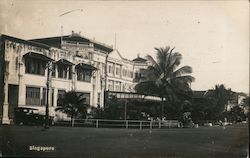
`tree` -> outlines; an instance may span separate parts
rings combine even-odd
[[[124,109],[125,101],[122,101],[118,99],[114,96],[111,97],[113,98],[108,99],[105,107],[104,108],[104,118],[109,119],[124,119]]]
[[[104,115],[105,117],[104,112],[104,108],[99,105],[96,106],[98,107],[91,107],[89,115],[90,114],[89,118],[90,117],[96,119],[104,119]]]
[[[237,105],[233,107],[228,113],[228,120],[231,122],[241,122],[241,121],[246,119],[246,115],[244,113],[244,109]]]
[[[162,117],[164,113],[164,105],[165,99],[171,104],[178,100],[187,98],[192,91],[190,87],[190,83],[194,81],[194,77],[186,74],[192,73],[192,68],[189,66],[185,66],[178,68],[181,62],[182,56],[179,52],[174,52],[174,48],[170,49],[168,45],[167,47],[163,48],[155,48],[156,52],[156,61],[152,56],[148,55],[146,57],[150,64],[147,69],[142,72],[142,76],[139,82],[135,87],[135,90],[140,93],[147,95],[155,95],[161,97],[162,103]]]
[[[71,116],[71,122],[74,118],[79,117],[86,118],[87,112],[87,110],[89,106],[88,104],[85,104],[86,100],[87,99],[83,97],[83,94],[75,92],[76,91],[70,91],[65,93],[63,98],[59,100],[59,107],[55,110],[59,110]]]
[[[217,100],[213,97],[208,97],[204,96],[200,98],[194,98],[192,104],[192,108],[191,112],[192,116],[192,120],[196,123],[204,123],[204,122],[209,120],[210,121],[214,120],[214,109],[216,108],[217,104]]]
[[[230,99],[232,92],[230,88],[229,89],[225,89],[227,88],[222,84],[220,85],[216,85],[214,91],[215,91],[215,95],[214,97],[216,100],[216,106],[215,106],[213,111],[214,115],[214,119],[222,119],[221,116],[222,118],[222,113],[225,109],[225,108],[228,103],[228,102]]]
[[[250,98],[248,95],[247,97],[243,99],[243,105],[244,113],[247,119],[249,116],[249,108]]]
[[[250,98],[248,95],[247,97],[243,99],[243,107],[248,108],[249,108]]]

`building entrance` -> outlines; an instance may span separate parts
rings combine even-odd
[[[8,96],[9,108],[8,112],[10,120],[11,119],[15,118],[14,117],[14,110],[16,106],[17,108],[18,104],[18,92],[19,86],[17,85],[13,85],[9,84],[8,89]]]

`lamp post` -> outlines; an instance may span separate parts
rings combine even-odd
[[[47,76],[46,91],[46,102],[45,117],[45,124],[44,128],[47,129],[49,128],[49,96],[50,76],[52,69],[52,61],[49,61],[47,65]]]

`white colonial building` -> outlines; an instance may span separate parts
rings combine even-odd
[[[129,60],[122,57],[118,50],[115,49],[115,50],[110,53],[107,60],[107,87],[106,87],[108,91],[128,92],[132,92],[134,91],[133,86],[133,78],[134,74],[133,69],[133,62]]]
[[[86,99],[86,103],[92,106],[104,106],[104,97],[105,91],[134,92],[133,88],[135,84],[134,80],[139,74],[141,70],[147,67],[146,60],[139,57],[132,61],[122,57],[118,50],[114,49],[110,46],[84,37],[79,34],[72,32],[72,35],[29,40],[25,40],[5,35],[1,35],[0,52],[0,62],[1,66],[0,75],[0,101],[2,105],[2,124],[9,124],[9,118],[13,118],[14,107],[31,107],[45,111],[47,84],[49,85],[49,97],[48,99],[50,108],[53,116],[53,110],[57,105],[58,99],[62,97],[66,91],[74,90],[79,93],[83,94]]]

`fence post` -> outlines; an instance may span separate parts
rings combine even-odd
[[[150,122],[150,129],[152,129],[152,119]]]
[[[70,126],[74,127],[74,117],[72,120],[72,125]]]
[[[140,129],[142,129],[142,121],[140,121]]]
[[[161,120],[159,120],[159,128],[161,128]]]
[[[126,129],[128,129],[128,120],[126,120]]]
[[[97,118],[96,123],[96,128],[100,127],[99,126],[98,123],[99,123]]]

